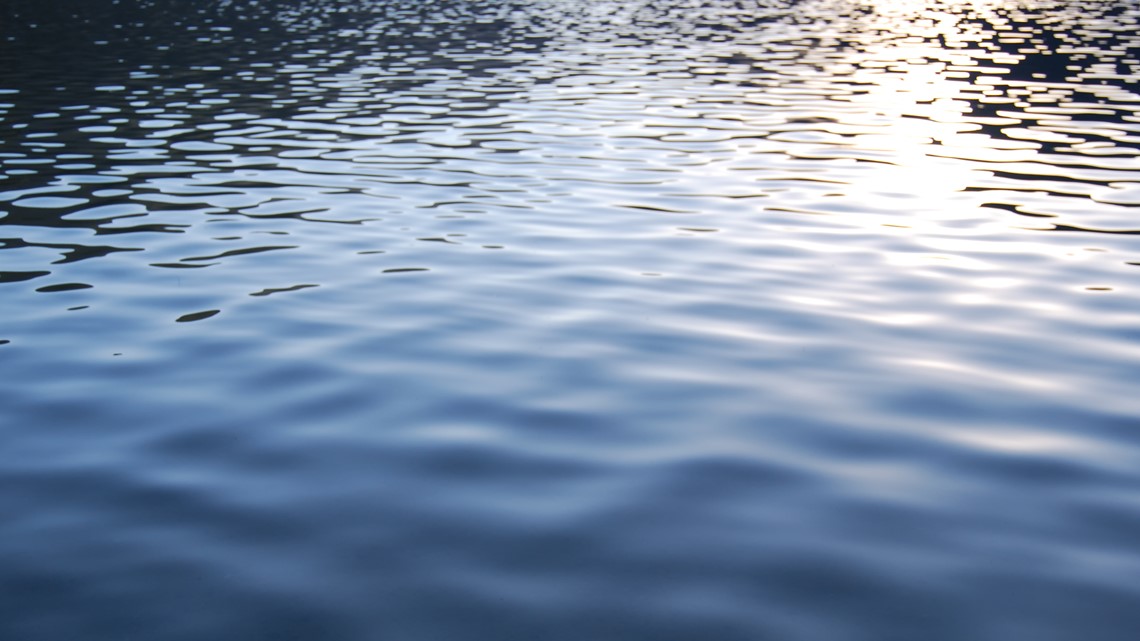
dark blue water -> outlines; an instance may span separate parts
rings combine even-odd
[[[314,0],[2,0],[0,29],[0,640],[782,641],[1133,641],[1140,633],[1140,12],[1128,1],[549,0],[465,1]]]

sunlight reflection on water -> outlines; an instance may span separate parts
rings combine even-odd
[[[1134,294],[1140,174],[1137,8],[1126,2],[803,2],[523,0],[491,3],[370,1],[40,3],[10,0],[0,19],[0,351],[2,552],[0,637],[27,640],[77,638],[515,639],[1130,639],[1136,626],[1140,397],[1135,396],[1140,312]]]

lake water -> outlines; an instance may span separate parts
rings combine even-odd
[[[0,632],[3,640],[784,641],[1132,641],[1140,629],[1140,12],[1131,1],[707,0],[301,1],[5,0],[0,11]]]

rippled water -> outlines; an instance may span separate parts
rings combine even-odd
[[[1133,2],[596,0],[430,1],[7,0],[0,11],[0,465],[0,639],[767,640],[1133,640],[1140,628],[1140,271],[1140,11]]]

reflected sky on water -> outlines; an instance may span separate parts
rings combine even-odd
[[[525,1],[7,1],[0,11],[0,437],[0,637],[18,639],[461,639],[1126,641],[1137,627],[1140,452],[1138,445],[1140,122],[1138,9],[1131,2]]]

